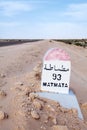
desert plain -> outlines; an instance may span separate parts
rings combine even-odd
[[[87,130],[87,47],[84,48],[79,46],[66,44],[65,43],[52,40],[39,40],[41,41],[31,42],[27,42],[23,44],[4,46],[0,47],[0,130]],[[70,85],[70,89],[74,92],[76,96],[81,110],[83,115],[83,120],[79,119],[77,110],[73,108],[71,109],[67,109],[62,107],[58,102],[50,100],[50,99],[43,98],[38,96],[36,92],[40,92],[41,90],[41,78],[43,59],[44,55],[47,51],[48,49],[56,47],[63,49],[68,52],[71,58],[71,70]]]

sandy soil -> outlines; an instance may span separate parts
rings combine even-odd
[[[67,128],[65,129],[74,130],[87,130],[87,48],[78,47],[74,45],[70,45],[59,42],[45,40],[43,41],[36,42],[21,44],[23,45],[18,45],[1,47],[0,50],[0,114],[0,130],[48,130],[52,129],[53,130],[58,130],[59,126],[63,127],[66,126]],[[75,92],[83,114],[84,115],[84,119],[83,121],[78,118],[77,110],[71,109],[62,108],[59,103],[50,100],[44,99],[33,93],[34,92],[40,91],[41,72],[43,56],[48,49],[52,48],[54,47],[58,47],[66,50],[69,54],[71,58],[72,68],[71,76],[70,89],[71,89]]]

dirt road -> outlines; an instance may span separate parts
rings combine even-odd
[[[10,116],[8,120],[1,121],[0,124],[0,130],[10,130],[13,128],[13,130],[15,130],[17,129],[14,129],[14,125],[13,122],[15,110],[13,109],[20,109],[18,108],[16,103],[16,107],[13,102],[13,101],[15,97],[15,101],[17,97],[16,93],[12,92],[13,88],[14,88],[15,84],[17,85],[21,84],[22,86],[22,82],[26,80],[28,73],[32,72],[33,68],[39,63],[37,62],[42,62],[44,54],[48,49],[56,47],[61,48],[67,51],[69,54],[71,58],[71,62],[72,66],[71,65],[72,72],[71,70],[70,89],[72,89],[74,91],[80,104],[87,102],[87,48],[78,47],[74,45],[70,45],[60,42],[51,41],[51,42],[48,40],[45,40],[41,41],[29,43],[26,43],[21,45],[17,45],[11,46],[0,47],[0,90],[4,90],[5,91],[7,95],[5,98],[1,98],[0,101],[0,110],[6,111]],[[20,122],[20,120],[18,116],[17,117],[16,122]],[[28,83],[28,79],[26,84],[25,82],[25,86],[27,86]],[[25,122],[21,120],[21,123]],[[19,128],[16,130],[20,130],[20,128]],[[86,120],[86,117],[85,118]],[[25,124],[24,125],[25,127]]]

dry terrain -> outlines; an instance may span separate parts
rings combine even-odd
[[[11,46],[6,46],[0,47],[0,130],[87,130],[87,48],[85,48],[73,45],[69,45],[61,42],[57,42],[48,40],[42,40],[44,41],[30,42],[28,43]],[[76,95],[84,117],[84,120],[79,119],[77,111],[74,109],[68,109],[64,108],[57,102],[42,98],[35,94],[33,94],[39,91],[40,91],[41,73],[42,64],[44,55],[47,50],[55,47],[62,48],[68,52],[71,58],[71,62],[72,66],[70,84],[70,89],[72,89]]]

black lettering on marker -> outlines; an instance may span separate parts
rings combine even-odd
[[[43,82],[43,86],[47,86],[47,83],[45,82]]]
[[[65,87],[68,87],[67,83],[66,85],[65,83]]]
[[[46,87],[68,87],[67,83],[54,83],[50,82],[46,83],[48,82],[43,82],[43,86]]]
[[[58,87],[61,87],[61,83],[59,83]]]
[[[62,87],[64,87],[64,83],[62,83]]]
[[[53,83],[51,83],[51,86],[53,86]]]
[[[54,87],[57,87],[58,83],[54,83]]]
[[[50,87],[50,83],[49,83],[46,85]]]

